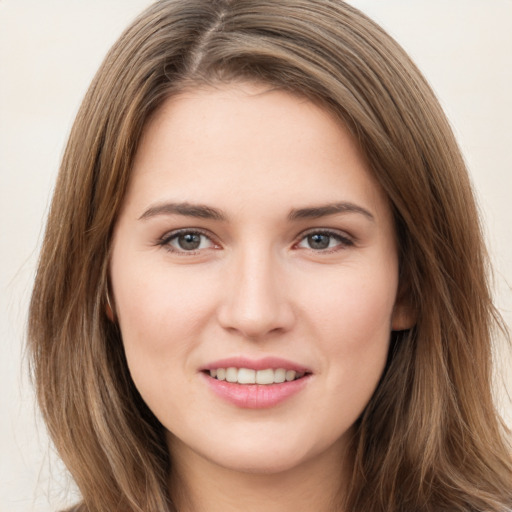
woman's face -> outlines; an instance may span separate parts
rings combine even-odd
[[[374,392],[385,365],[391,330],[409,327],[404,307],[396,303],[398,276],[396,238],[389,206],[349,132],[322,109],[301,97],[255,85],[241,84],[191,90],[167,101],[147,126],[135,159],[132,180],[116,227],[110,268],[115,306],[131,375],[143,399],[167,430],[171,455],[216,466],[246,471],[263,472],[288,470],[314,460],[340,460],[353,426]]]

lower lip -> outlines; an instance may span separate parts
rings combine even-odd
[[[300,392],[307,384],[310,379],[309,375],[293,381],[276,384],[267,385],[231,383],[226,381],[221,381],[211,377],[203,372],[203,376],[214,393],[226,401],[238,407],[248,409],[259,409],[270,408],[278,405]]]

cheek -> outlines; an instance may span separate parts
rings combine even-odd
[[[339,340],[338,346],[341,350],[362,347],[373,342],[375,338],[389,337],[391,329],[391,319],[395,301],[397,286],[397,272],[393,272],[393,267],[387,272],[382,271],[378,272],[368,267],[358,270],[349,268],[325,277],[321,282],[316,281],[315,292],[307,294],[308,307],[311,317],[315,319],[315,323],[323,329],[329,339]]]
[[[164,370],[164,366],[168,368],[170,361],[181,361],[200,341],[197,333],[208,320],[211,306],[210,292],[203,284],[202,289],[204,293],[198,293],[201,277],[187,274],[175,268],[171,272],[169,266],[165,265],[137,266],[127,260],[112,268],[112,278],[117,314],[127,358],[132,370],[143,367],[146,371]]]
[[[310,296],[310,316],[311,324],[315,330],[314,335],[319,342],[318,350],[322,352],[326,359],[325,366],[326,384],[328,392],[338,402],[339,410],[352,411],[347,417],[356,418],[362,411],[374,392],[385,366],[388,352],[391,329],[391,318],[396,293],[397,275],[391,266],[389,272],[375,272],[370,271],[358,273],[354,269],[324,282],[324,293],[316,293]]]
[[[201,331],[208,320],[211,300],[208,293],[198,294],[196,280],[177,271],[171,273],[168,265],[136,266],[127,260],[113,269],[112,280],[116,303],[116,309],[129,371],[137,389],[151,410],[155,412],[162,422],[167,416],[161,416],[162,412],[172,411],[173,421],[179,421],[181,411],[186,411],[186,405],[194,400],[190,380],[194,372],[189,371],[193,366],[192,355],[201,343]]]

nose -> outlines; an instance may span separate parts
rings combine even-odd
[[[286,283],[285,273],[280,262],[270,254],[255,250],[248,251],[233,259],[237,260],[231,263],[223,296],[224,300],[219,307],[218,314],[219,322],[223,328],[249,339],[256,340],[264,339],[270,335],[287,332],[291,329],[295,321],[294,309],[291,301],[290,290]]]

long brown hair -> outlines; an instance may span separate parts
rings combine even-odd
[[[400,248],[401,289],[417,313],[417,324],[410,331],[393,334],[388,364],[378,388],[356,426],[353,469],[345,511],[502,511],[512,506],[512,463],[504,429],[494,408],[491,391],[491,338],[500,323],[491,299],[487,277],[487,258],[470,181],[451,129],[431,89],[404,51],[378,26],[354,8],[338,0],[163,0],[150,7],[128,28],[108,54],[91,85],[75,121],[62,162],[49,217],[30,309],[29,344],[38,400],[53,441],[84,496],[80,511],[164,512],[174,510],[168,492],[170,462],[161,425],[140,398],[127,369],[120,332],[107,315],[108,265],[112,231],[125,193],[140,135],[150,116],[170,95],[199,84],[243,80],[262,82],[303,95],[335,114],[353,132],[393,209]]]

